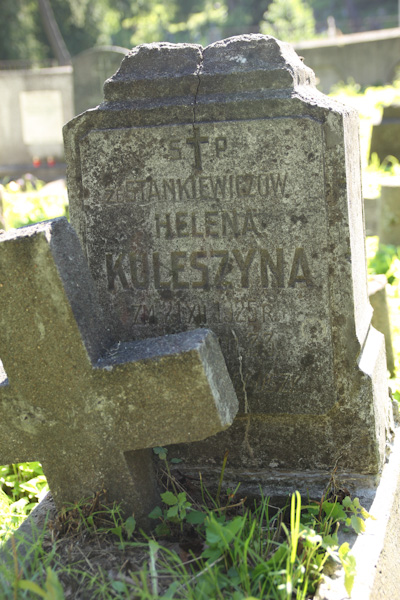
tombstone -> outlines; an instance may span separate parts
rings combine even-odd
[[[385,346],[386,352],[387,368],[393,378],[395,375],[395,370],[390,319],[386,293],[387,280],[384,274],[369,276],[368,283],[368,292],[369,300],[374,311],[371,322],[373,327],[385,335]]]
[[[128,49],[115,46],[99,46],[84,51],[73,58],[74,101],[75,105],[75,114],[79,114],[88,109],[96,106],[103,100],[103,85],[105,80],[112,75],[119,66],[123,58],[127,54]]]
[[[13,175],[18,178],[31,169],[34,158],[37,165],[41,160],[40,177],[57,176],[61,169],[65,171],[63,151],[62,125],[74,116],[72,66],[65,66],[42,69],[20,70],[0,70],[0,92],[1,102],[0,125],[0,176]],[[56,166],[47,166],[47,159],[56,160]]]
[[[206,441],[170,450],[185,459],[187,469],[217,478],[224,453],[228,449],[230,472],[245,490],[268,484],[268,489],[310,489],[314,482],[323,489],[333,469],[366,488],[382,468],[390,420],[383,336],[370,327],[372,310],[368,302],[359,160],[357,112],[319,93],[314,86],[314,76],[289,45],[258,34],[230,38],[207,46],[161,43],[138,46],[125,57],[118,72],[105,83],[105,100],[99,107],[75,118],[64,127],[71,219],[84,248],[114,340],[141,339],[208,326],[217,335],[240,402],[240,413],[230,429]]]
[[[379,227],[378,231],[380,244],[385,244],[400,245],[400,177],[396,176],[392,176],[381,181],[381,193],[379,203]]]
[[[381,122],[373,126],[372,130],[370,146],[370,157],[375,152],[378,156],[380,163],[388,156],[393,156],[400,160],[400,145],[399,141],[400,137],[400,104],[393,104],[383,108],[383,112]]]
[[[364,206],[365,226],[365,230],[366,236],[373,236],[378,235],[379,211],[379,198],[364,198]]]
[[[0,230],[5,228],[4,210],[3,201],[4,190],[4,186],[0,184]]]
[[[109,501],[120,501],[124,514],[133,514],[143,526],[148,513],[158,503],[150,448],[159,445],[203,439],[229,426],[237,410],[237,401],[215,336],[206,329],[153,339],[110,345],[92,281],[76,235],[64,217],[0,235],[0,401],[0,464],[37,460],[41,462],[57,507],[76,502],[105,489]]]

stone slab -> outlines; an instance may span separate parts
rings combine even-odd
[[[393,104],[383,108],[383,112],[381,122],[373,126],[371,135],[370,150],[370,156],[375,152],[378,156],[380,163],[387,157],[393,156],[400,160],[400,146],[399,142],[400,124],[400,104]]]
[[[177,335],[111,345],[91,278],[76,234],[64,218],[0,234],[0,357],[4,368],[0,388],[0,464],[40,460],[57,506],[75,502],[105,489],[109,500],[120,502],[125,513],[132,513],[143,522],[157,500],[150,448],[155,446],[203,439],[229,426],[237,410],[237,401],[216,337],[208,330],[198,330]]]
[[[351,596],[351,600],[381,600],[398,598],[400,585],[399,554],[400,546],[400,433],[397,429],[396,436],[388,462],[384,467],[380,481],[370,502],[363,505],[374,516],[375,520],[367,519],[366,524],[366,532],[359,536],[341,536],[341,543],[348,541],[351,545],[353,554],[356,560],[356,576]],[[342,569],[338,569],[333,577],[327,577],[316,595],[316,600],[346,600],[348,596],[344,587],[344,573]]]
[[[381,183],[381,191],[379,213],[379,230],[378,232],[380,244],[385,244],[400,245],[400,177],[394,176],[389,178],[385,178]]]
[[[390,315],[386,292],[387,280],[385,274],[369,276],[368,283],[368,293],[370,302],[373,309],[372,324],[377,330],[384,334],[385,338],[385,344],[387,368],[393,378],[395,375],[395,370],[393,349],[392,342],[392,332]]]
[[[118,72],[104,84],[105,100],[99,107],[75,118],[64,129],[71,217],[88,259],[110,330],[116,341],[184,331],[204,325],[216,331],[240,402],[240,413],[231,428],[202,444],[172,449],[194,470],[211,471],[229,449],[229,462],[240,480],[248,473],[319,473],[321,482],[330,469],[371,477],[380,473],[385,457],[385,445],[391,429],[391,406],[388,397],[383,337],[371,328],[372,309],[368,303],[358,137],[357,113],[316,91],[313,74],[288,45],[267,36],[251,35],[226,39],[204,48],[196,45],[150,44],[134,48],[124,59]]]

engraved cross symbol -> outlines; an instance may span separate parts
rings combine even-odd
[[[203,439],[229,427],[237,410],[237,399],[214,334],[205,329],[110,346],[91,277],[76,235],[66,219],[62,218],[0,235],[0,397],[0,464],[37,460],[41,462],[57,507],[78,501],[105,489],[109,501],[121,502],[125,514],[134,514],[139,523],[146,526],[147,515],[157,503],[156,485],[152,467],[151,447]]]
[[[193,137],[186,139],[186,144],[194,146],[195,162],[195,166],[198,170],[202,171],[201,148],[200,144],[205,143],[209,143],[209,138],[200,135],[200,131],[198,126],[194,126],[193,129],[194,133]]]

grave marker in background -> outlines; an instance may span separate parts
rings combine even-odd
[[[133,514],[145,526],[147,515],[158,502],[149,448],[165,444],[203,439],[229,426],[237,412],[237,401],[217,340],[209,330],[199,330],[166,337],[110,346],[93,284],[75,232],[64,218],[0,234],[0,464],[37,460],[41,462],[57,507],[76,502],[105,490],[109,501],[121,502],[125,514]]]
[[[110,77],[119,67],[122,60],[128,49],[111,46],[99,46],[84,51],[73,58],[74,99],[76,115],[90,108],[97,106],[103,100],[103,85],[105,80]]]
[[[72,120],[64,129],[71,217],[83,245],[114,340],[139,339],[206,326],[217,334],[240,401],[241,413],[230,430],[210,440],[178,450],[190,465],[212,470],[228,448],[233,475],[242,481],[270,482],[275,475],[281,486],[289,470],[288,486],[309,486],[312,476],[326,484],[326,472],[337,466],[340,471],[368,475],[381,471],[390,421],[383,337],[370,327],[372,312],[367,295],[358,141],[357,113],[315,91],[313,74],[300,60],[290,46],[263,35],[234,37],[203,48],[195,45],[152,44],[136,47],[125,57],[118,72],[105,83],[105,104]]]
[[[370,147],[370,157],[374,153],[378,154],[379,162],[381,162],[388,156],[393,156],[400,160],[400,146],[399,142],[400,128],[400,104],[393,104],[383,108],[382,118],[380,122],[372,127]]]

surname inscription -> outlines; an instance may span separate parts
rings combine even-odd
[[[200,326],[211,327],[219,337],[244,412],[314,412],[316,404],[326,411],[332,401],[321,384],[320,372],[326,372],[325,387],[329,388],[331,352],[328,310],[329,305],[326,248],[316,247],[314,232],[326,229],[321,124],[313,119],[288,117],[276,119],[91,131],[81,141],[80,146],[86,231],[97,231],[86,238],[92,240],[87,253],[92,272],[97,280],[104,307],[121,339],[140,338],[176,332]],[[305,339],[308,350],[306,355],[287,352],[293,335]],[[87,168],[99,152],[103,157],[101,171]],[[118,230],[118,237],[108,235],[109,222]],[[291,144],[284,143],[290,130]],[[307,152],[302,146],[305,139],[308,143]]]

